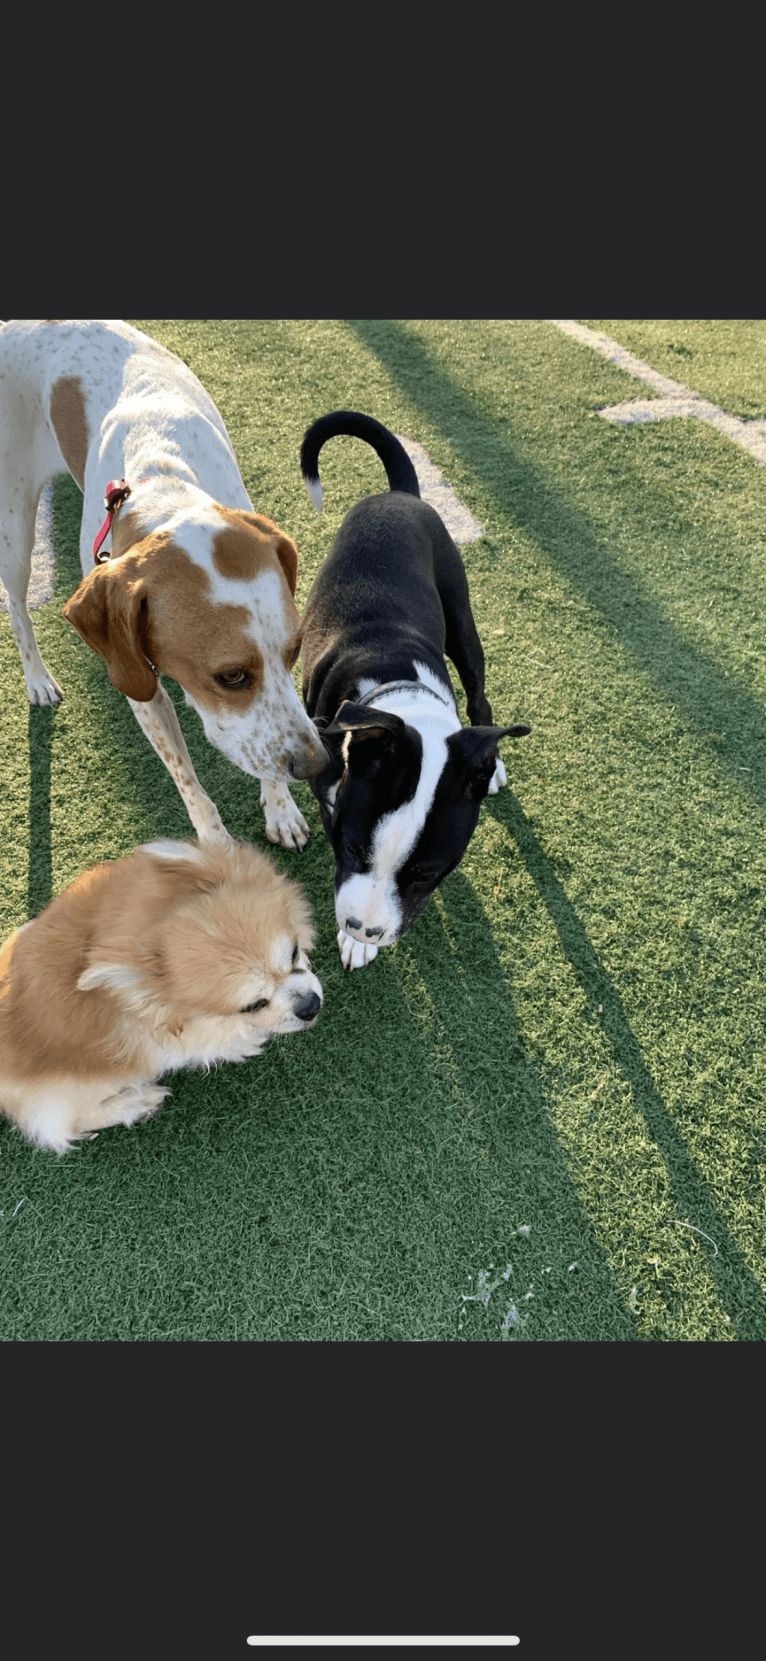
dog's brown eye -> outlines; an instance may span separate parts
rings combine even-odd
[[[244,668],[215,673],[214,678],[224,689],[240,689],[248,685],[250,677]]]
[[[298,959],[299,953],[299,947],[297,941],[293,948],[292,957],[292,963],[294,967]]]
[[[266,1007],[269,1001],[268,999],[262,998],[246,1006],[240,1010],[240,1013],[254,1012]]]

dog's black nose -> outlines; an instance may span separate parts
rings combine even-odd
[[[383,928],[365,928],[365,935],[371,939],[380,937],[384,931]]]
[[[315,1018],[321,1006],[321,999],[315,992],[311,992],[294,1006],[294,1013],[301,1021],[310,1022]]]
[[[346,929],[349,931],[362,929],[363,925],[362,921],[351,917],[347,917],[346,922]]]

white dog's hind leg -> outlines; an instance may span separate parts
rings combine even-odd
[[[9,589],[9,610],[11,625],[21,654],[29,702],[33,705],[58,705],[63,697],[63,690],[51,673],[41,656],[27,608],[25,596],[15,603]]]
[[[217,808],[201,786],[196,774],[171,700],[158,679],[156,694],[148,702],[128,701],[143,731],[167,768],[183,800],[195,831],[202,843],[229,843],[231,839],[221,819]]]
[[[0,524],[0,577],[8,593],[10,623],[21,655],[29,702],[33,705],[59,705],[64,692],[48,669],[40,653],[27,605],[27,593],[30,579],[37,499],[32,490],[22,489],[17,481],[0,501],[2,520]],[[3,481],[0,477],[0,491],[3,491]]]
[[[269,780],[261,780],[261,804],[264,810],[266,838],[271,842],[289,849],[305,847],[310,835],[310,829],[304,817],[295,804],[286,785]]]

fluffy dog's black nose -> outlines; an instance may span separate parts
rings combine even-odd
[[[321,999],[315,992],[311,992],[298,1003],[294,1005],[294,1013],[301,1021],[310,1022],[315,1018],[321,1006]]]

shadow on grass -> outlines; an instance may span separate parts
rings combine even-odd
[[[579,588],[587,601],[642,663],[659,688],[680,707],[691,731],[714,739],[719,760],[758,801],[766,801],[766,716],[760,705],[733,682],[718,665],[681,638],[644,589],[614,563],[588,521],[551,488],[544,475],[523,459],[471,399],[434,361],[424,345],[398,321],[350,320],[349,325],[434,427],[440,428],[480,479],[492,490],[501,508],[515,524],[529,532],[542,552]]]
[[[527,868],[557,930],[564,951],[591,1005],[603,1004],[603,1029],[611,1044],[617,1062],[665,1162],[671,1195],[672,1214],[693,1216],[698,1227],[711,1236],[719,1248],[717,1256],[710,1254],[709,1265],[723,1304],[742,1340],[766,1339],[766,1300],[694,1163],[656,1087],[631,1028],[619,994],[592,945],[586,931],[512,791],[505,790],[502,803],[489,801],[484,808],[508,827],[516,841]],[[476,900],[476,928],[488,931],[488,921]]]
[[[440,1187],[442,1147],[455,1142],[450,1151],[481,1238],[465,1265],[462,1286],[469,1292],[468,1268],[475,1272],[495,1267],[501,1275],[509,1255],[513,1260],[513,1276],[501,1286],[478,1326],[469,1298],[462,1321],[469,1323],[464,1338],[499,1340],[499,1319],[513,1299],[523,1320],[516,1333],[540,1341],[638,1341],[642,1335],[626,1304],[605,1251],[579,1194],[552,1121],[538,1063],[525,1043],[506,975],[498,959],[490,926],[469,881],[457,870],[397,949],[397,975],[408,1020],[413,1021],[420,989],[410,980],[409,965],[417,972],[433,1003],[433,1017],[420,1042],[430,1075],[430,1127],[437,1144],[432,1180]],[[534,1276],[534,1300],[529,1311],[524,1297]],[[571,1277],[567,1259],[575,1258],[580,1275]],[[518,1227],[531,1224],[529,1239],[518,1238]]]
[[[759,801],[766,798],[763,752],[753,748],[766,742],[766,718],[759,704],[735,685],[718,665],[684,641],[636,582],[615,565],[588,522],[549,487],[543,475],[519,457],[467,395],[436,365],[425,347],[400,322],[359,320],[348,323],[432,424],[439,428],[495,495],[504,512],[527,531],[643,663],[659,687],[681,707],[690,730],[707,736],[724,735],[718,758]],[[592,947],[584,929],[518,803],[508,791],[501,806],[494,802],[488,809],[510,827],[556,928],[567,956],[588,997],[604,1004],[604,1029],[666,1164],[674,1206],[689,1210],[720,1247],[710,1264],[720,1295],[741,1339],[766,1338],[766,1306],[762,1292],[719,1213],[704,1181],[700,1178],[647,1068],[617,992]],[[486,936],[488,923],[477,901],[475,928]],[[741,768],[752,769],[743,781]]]
[[[51,813],[51,749],[55,708],[48,706],[30,706],[28,722],[30,771],[29,835],[29,858],[27,916],[31,919],[41,911],[51,898],[52,886]]]

